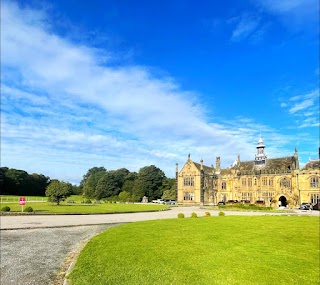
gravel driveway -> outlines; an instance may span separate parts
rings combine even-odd
[[[103,225],[81,226],[72,227],[52,228],[43,228],[19,230],[13,230],[1,231],[1,274],[0,285],[35,285],[58,284],[62,284],[64,275],[62,273],[59,279],[59,270],[65,271],[63,267],[66,258],[70,252],[74,252],[80,246],[82,242],[112,226],[116,226],[116,224],[110,225]]]

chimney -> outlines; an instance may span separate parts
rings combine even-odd
[[[200,170],[203,170],[203,160],[201,158],[200,163]]]
[[[220,157],[216,157],[216,171],[219,172],[220,172]]]

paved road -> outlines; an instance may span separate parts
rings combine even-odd
[[[179,207],[166,211],[147,213],[92,215],[54,215],[40,216],[36,215],[20,216],[0,216],[1,226],[0,236],[1,238],[1,275],[0,284],[9,285],[44,285],[52,283],[64,260],[70,252],[75,251],[79,246],[84,241],[112,226],[115,226],[120,223],[124,223],[156,219],[176,218],[178,213],[184,213],[186,217],[190,217],[192,212],[196,212],[200,216],[204,216],[207,210],[196,207]],[[225,211],[226,215],[288,215],[283,213],[239,212]],[[292,215],[319,215],[319,211],[307,212],[309,211],[297,211]],[[211,215],[218,215],[218,211],[210,210]],[[60,281],[63,282],[63,275]],[[54,284],[63,284],[58,282]]]
[[[198,216],[204,216],[206,211],[210,212],[212,216],[217,216],[219,211],[215,210],[209,210],[201,209],[198,207],[173,207],[170,211],[165,211],[142,213],[113,214],[85,215],[39,215],[17,216],[0,216],[0,230],[37,228],[50,227],[61,227],[70,226],[87,225],[110,224],[124,223],[157,219],[176,218],[178,213],[184,213],[186,217],[190,217],[192,212],[196,212]],[[226,215],[281,215],[288,215],[287,213],[273,212],[269,213],[263,212],[249,212],[229,211],[225,211]],[[308,215],[319,216],[320,211],[311,211],[313,212],[297,210],[291,215]]]

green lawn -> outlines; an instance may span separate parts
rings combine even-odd
[[[59,214],[79,214],[112,213],[126,213],[135,212],[154,211],[158,211],[168,209],[168,206],[164,205],[150,204],[119,204],[121,203],[113,204],[108,203],[96,204],[82,204],[83,198],[80,196],[71,196],[64,202],[62,202],[59,206],[53,203],[45,202],[28,202],[28,198],[24,208],[28,207],[28,206],[32,207],[35,213],[46,214],[56,213]],[[9,206],[11,210],[10,212],[21,212],[22,208],[19,204],[19,196],[11,196],[12,200],[17,202],[13,203],[7,203],[5,197],[2,198],[1,208],[5,206]],[[75,204],[68,204],[67,201],[72,200],[76,202]],[[44,199],[48,199],[45,196]]]
[[[210,284],[223,284],[228,285],[235,284],[284,285],[319,284],[319,217],[275,216],[249,217],[241,216],[226,216],[224,217],[208,217],[162,220],[132,223],[110,229],[94,238],[89,242],[81,253],[72,272],[68,278],[72,285],[127,284],[133,285],[150,284],[197,284],[201,285]]]

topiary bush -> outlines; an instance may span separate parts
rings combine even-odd
[[[185,218],[185,215],[182,213],[178,213],[178,218]]]
[[[220,211],[218,215],[221,216],[225,216],[225,213],[221,211]]]
[[[192,212],[191,217],[192,218],[197,218],[197,214],[194,212]]]
[[[31,207],[26,207],[24,210],[24,212],[33,212],[33,208]]]
[[[1,211],[6,212],[10,212],[10,210],[11,210],[9,206],[5,206],[1,208]]]
[[[92,204],[92,201],[90,199],[86,199],[85,202],[85,204]]]
[[[210,212],[205,212],[205,216],[208,217],[212,216],[211,215]]]

